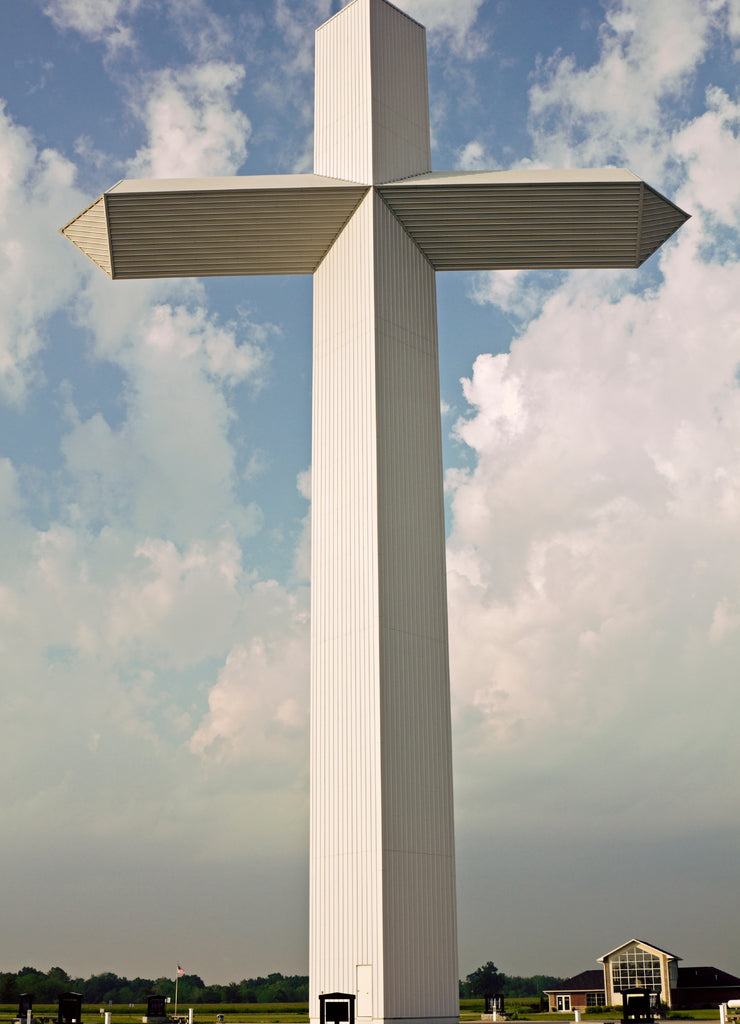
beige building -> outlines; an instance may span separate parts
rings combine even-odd
[[[740,998],[740,978],[713,966],[691,967],[678,967],[680,957],[654,945],[638,939],[631,939],[596,960],[602,968],[586,970],[545,991],[548,998],[550,1012],[570,1012],[604,1005],[621,1006],[623,1001],[622,992],[626,990],[642,990],[656,994],[658,1001],[669,1009],[714,1008],[730,999]]]
[[[603,965],[603,979],[606,1005],[618,1006],[622,1004],[621,990],[639,988],[658,993],[660,1001],[669,1007],[672,1006],[671,992],[678,988],[678,962],[681,958],[658,947],[636,939],[632,939],[596,960]]]

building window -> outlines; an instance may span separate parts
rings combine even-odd
[[[601,1006],[606,1005],[606,998],[603,992],[590,992],[586,994],[586,1006]]]
[[[660,958],[638,947],[634,946],[615,955],[610,962],[612,985],[614,991],[621,991],[627,989],[643,988],[649,991],[660,992],[662,988]]]

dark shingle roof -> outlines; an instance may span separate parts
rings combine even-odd
[[[731,986],[740,986],[740,978],[714,967],[706,966],[704,967],[678,967],[678,988],[706,988],[718,986],[724,987]]]
[[[545,991],[547,992],[570,991],[604,991],[604,986],[603,971],[598,969],[590,969],[582,972],[573,977],[553,986]]]

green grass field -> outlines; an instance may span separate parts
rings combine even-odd
[[[223,1015],[225,1024],[234,1024],[245,1021],[250,1024],[306,1024],[308,1017],[308,1003],[243,1003],[194,1004],[194,1024],[216,1024],[217,1015]],[[521,1020],[573,1022],[573,1013],[531,1013],[538,1002],[535,997],[506,999],[506,1012]],[[146,1009],[146,1005],[137,1005],[131,1010],[127,1004],[115,1005],[109,1008],[112,1015],[111,1024],[140,1024]],[[462,999],[460,1003],[460,1022],[479,1021],[484,1007],[483,999]],[[719,1020],[718,1010],[697,1010],[684,1014],[669,1015],[668,1020],[689,1019],[698,1021]],[[82,1004],[82,1024],[103,1024],[103,1015],[99,1004]],[[33,1018],[45,1017],[56,1018],[57,1004],[34,1004]],[[588,1014],[583,1013],[582,1024],[622,1019],[620,1013]],[[17,1003],[0,1005],[0,1021],[13,1021],[17,1012]],[[178,1016],[187,1019],[189,1005],[181,1003],[178,1007]],[[174,1006],[170,1004],[170,1013],[174,1015]]]
[[[258,1022],[268,1022],[276,1024],[305,1024],[308,1019],[308,1003],[252,1003],[240,1004],[219,1003],[215,1004],[193,1004],[194,1024],[215,1024],[217,1014],[224,1015],[224,1024],[235,1024],[239,1021]],[[101,1007],[98,1003],[82,1005],[82,1024],[102,1024],[104,1016],[100,1009],[111,1012],[111,1024],[141,1024],[142,1018],[146,1013],[146,1004],[135,1004],[133,1010],[126,1004]],[[33,1018],[56,1017],[58,1006],[54,1004],[33,1004]],[[14,1020],[18,1007],[18,1003],[0,1005],[0,1021]],[[178,1003],[177,1016],[187,1019],[189,1006],[185,1003]],[[169,1013],[174,1016],[174,1004],[170,1004]]]

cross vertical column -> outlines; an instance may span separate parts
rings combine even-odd
[[[359,1021],[457,1021],[458,1008],[449,685],[435,271],[372,187],[314,275],[314,379],[313,408],[310,1014],[316,1020],[320,992],[356,993]],[[430,169],[425,41],[422,27],[383,0],[355,0],[317,32],[316,172],[371,184]]]

